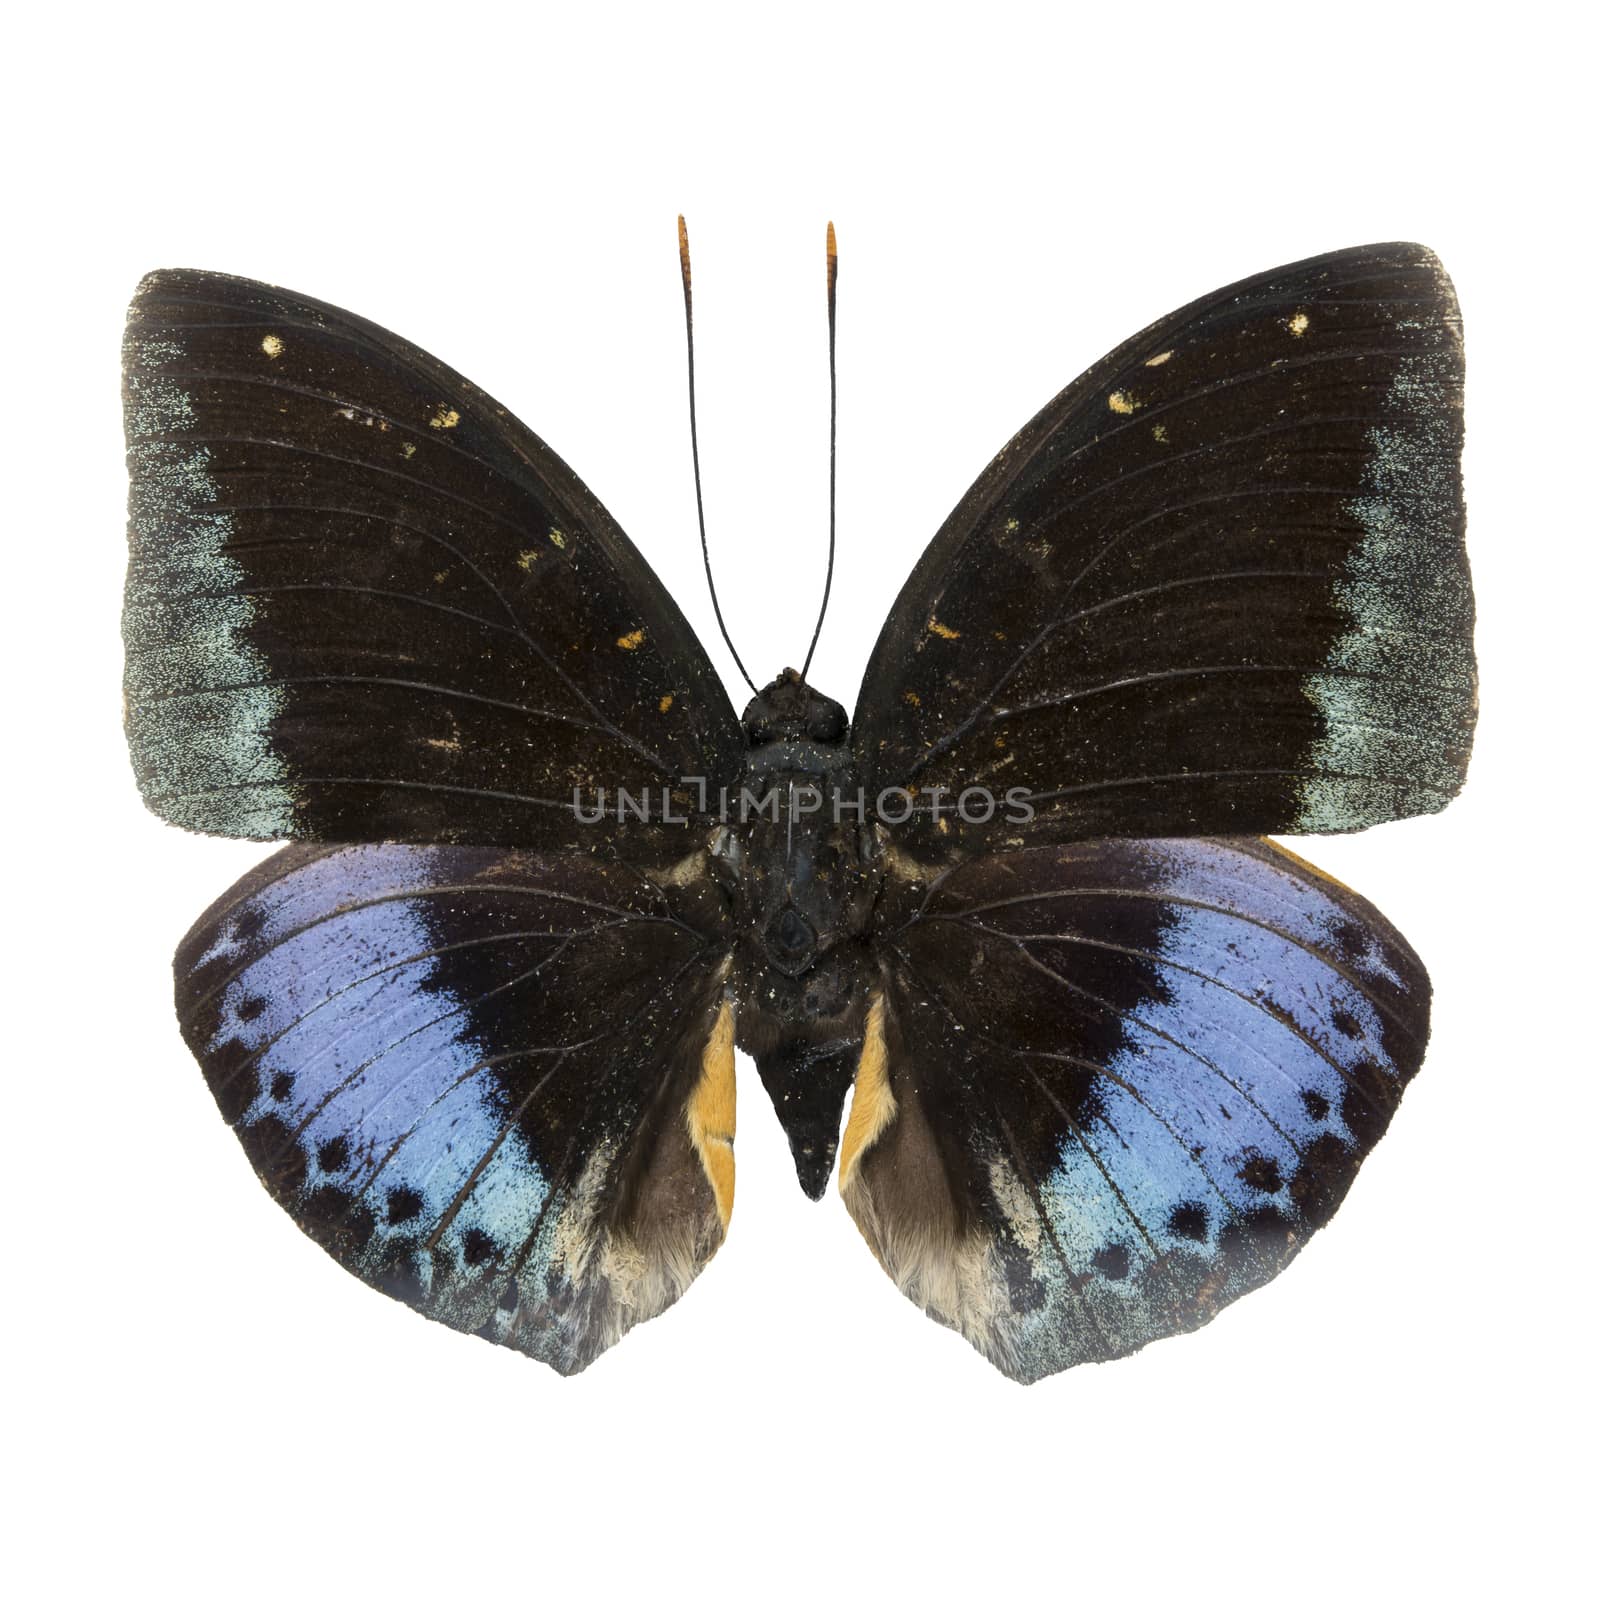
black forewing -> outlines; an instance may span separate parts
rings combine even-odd
[[[182,1031],[265,1187],[303,1229],[351,1272],[435,1320],[513,1347],[568,1372],[582,1367],[634,1324],[670,1305],[722,1241],[732,1203],[733,1028],[723,1000],[723,902],[705,879],[682,875],[663,883],[575,850],[546,855],[478,847],[292,845],[274,855],[210,908],[184,940],[174,966]]]
[[[1038,812],[1027,838],[1343,831],[1442,807],[1462,784],[1476,711],[1471,602],[1460,478],[1462,353],[1457,301],[1437,258],[1418,245],[1390,244],[1348,250],[1270,271],[1195,302],[1129,340],[1059,395],[995,458],[937,535],[900,594],[869,662],[856,718],[855,745],[870,790],[906,785],[926,811],[933,790],[1026,788]]]
[[[1429,980],[1406,942],[1368,903],[1266,840],[1111,840],[1007,852],[962,865],[925,885],[896,881],[883,901],[877,940],[885,984],[868,1033],[839,1171],[845,1200],[886,1269],[911,1299],[961,1332],[1009,1375],[1028,1381],[1079,1362],[1107,1360],[1200,1325],[1281,1270],[1337,1208],[1420,1064],[1428,1032]]]
[[[483,392],[405,340],[332,306],[247,280],[187,270],[151,274],[133,298],[125,344],[131,555],[125,611],[127,730],[144,798],[169,822],[239,837],[550,845],[598,837],[571,816],[573,791],[657,790],[685,775],[727,781],[739,761],[738,726],[717,676],[674,602],[608,514],[560,458]]]

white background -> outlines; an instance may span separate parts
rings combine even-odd
[[[1573,1592],[1593,1489],[1594,1047],[1589,799],[1594,616],[1595,263],[1578,229],[1593,207],[1578,8],[1383,5],[608,9],[436,5],[58,8],[13,35],[6,105],[5,562],[8,812],[4,1283],[12,1593],[220,1594],[1093,1593]],[[1446,815],[1300,848],[1371,897],[1413,939],[1437,984],[1430,1060],[1338,1218],[1284,1277],[1198,1334],[1020,1389],[895,1295],[835,1197],[808,1205],[752,1068],[742,1062],[738,1211],[727,1246],[683,1302],[574,1380],[424,1321],[348,1279],[269,1204],[212,1105],[171,1018],[169,954],[190,920],[265,849],[180,835],[142,811],[120,742],[118,618],[124,493],[116,357],[125,298],[150,266],[207,266],[291,285],[394,327],[480,382],[543,433],[608,504],[709,640],[689,476],[674,215],[693,227],[707,511],[727,614],[761,678],[802,653],[822,575],[827,489],[822,234],[831,215],[840,235],[840,569],[813,679],[849,703],[880,620],[926,539],[999,444],[1077,371],[1144,322],[1227,280],[1317,251],[1398,236],[1432,244],[1455,275],[1467,324],[1470,513],[1483,675],[1481,742],[1466,794]]]

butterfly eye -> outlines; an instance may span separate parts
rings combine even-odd
[[[841,742],[845,737],[848,726],[848,719],[842,705],[819,695],[808,709],[807,726],[807,737],[820,743],[832,744]]]

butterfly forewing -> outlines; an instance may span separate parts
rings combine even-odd
[[[596,830],[574,821],[573,792],[662,790],[688,774],[727,782],[738,766],[739,732],[720,682],[674,603],[604,509],[551,450],[473,385],[398,337],[334,307],[261,284],[204,272],[153,273],[134,297],[125,344],[131,555],[125,618],[128,733],[142,792],[159,815],[190,828],[244,837],[543,845],[596,842]],[[681,851],[683,839],[657,829],[639,844]]]
[[[1339,832],[1442,807],[1462,784],[1475,713],[1472,615],[1459,470],[1462,358],[1456,298],[1436,258],[1415,244],[1354,249],[1281,268],[1210,295],[1135,336],[1063,392],[996,458],[938,534],[899,597],[873,653],[858,705],[855,742],[870,789],[905,785],[926,811],[934,791],[1025,789],[1037,814],[1026,838]],[[946,815],[942,833],[973,831],[969,848],[991,849],[994,833]]]

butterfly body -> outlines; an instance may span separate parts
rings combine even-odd
[[[837,1170],[843,1200],[886,1271],[913,1301],[1024,1382],[1196,1327],[1283,1268],[1338,1206],[1423,1058],[1431,990],[1418,957],[1372,905],[1261,836],[1351,829],[1440,809],[1464,781],[1477,700],[1460,478],[1461,328],[1448,278],[1421,246],[1388,243],[1295,262],[1205,297],[1122,344],[1042,410],[979,478],[913,571],[874,648],[853,714],[786,671],[737,716],[695,635],[636,549],[561,459],[468,381],[391,333],[308,297],[215,273],[154,273],[133,301],[124,355],[131,478],[126,725],[142,792],[157,814],[186,828],[289,842],[206,911],[177,952],[179,1024],[261,1181],[299,1226],[355,1274],[434,1318],[573,1372],[678,1297],[722,1242],[732,1212],[736,1044],[754,1056],[810,1196]]]
[[[831,1170],[843,1099],[853,1075],[876,970],[867,936],[882,874],[879,830],[860,792],[843,706],[811,688],[790,668],[752,700],[740,720],[750,746],[737,792],[720,798],[719,813],[730,817],[712,836],[712,868],[727,890],[738,941],[733,974],[740,1046],[755,1057],[794,1152],[802,1188],[819,1198]]]

